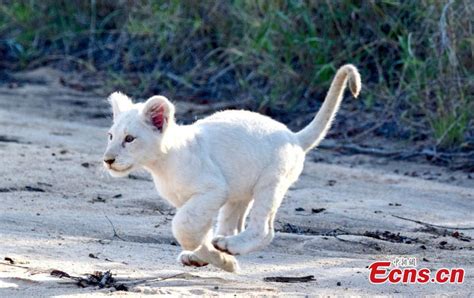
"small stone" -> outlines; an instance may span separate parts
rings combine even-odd
[[[313,214],[319,213],[324,211],[327,209],[323,208],[312,208],[311,210]]]

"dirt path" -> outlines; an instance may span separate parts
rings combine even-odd
[[[59,279],[49,274],[53,268],[75,275],[110,270],[124,283],[129,284],[130,292],[120,295],[161,294],[210,295],[227,294],[298,295],[311,294],[458,294],[464,296],[474,292],[474,229],[463,230],[436,228],[406,220],[410,219],[452,227],[474,227],[474,182],[467,173],[453,172],[431,166],[376,160],[361,156],[338,156],[330,152],[316,152],[309,156],[301,179],[293,186],[279,211],[276,225],[279,232],[272,244],[263,251],[239,258],[242,270],[239,274],[225,273],[211,267],[195,269],[182,267],[174,260],[180,251],[171,235],[170,222],[174,211],[157,194],[149,177],[141,172],[128,179],[112,179],[102,170],[100,161],[106,138],[108,107],[104,99],[62,87],[54,71],[44,69],[21,76],[19,86],[0,86],[0,184],[0,296],[109,295],[110,289],[80,288],[64,279]],[[417,257],[418,267],[437,269],[444,267],[463,267],[466,271],[466,279],[463,285],[414,285],[373,285],[368,282],[368,265],[376,260],[391,260],[399,256]],[[279,283],[262,281],[265,276],[314,276],[316,281],[307,283]],[[193,110],[189,105],[179,104],[178,111]],[[13,259],[13,266],[2,260],[6,257]]]

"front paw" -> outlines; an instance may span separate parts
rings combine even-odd
[[[185,266],[189,266],[200,267],[208,265],[208,263],[201,260],[191,251],[185,251],[181,252],[178,258],[178,262],[180,262]]]
[[[215,236],[212,241],[212,245],[218,250],[222,252],[226,253],[230,255],[240,255],[234,250],[233,250],[228,237],[222,236]]]

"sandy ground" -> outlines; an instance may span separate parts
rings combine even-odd
[[[109,109],[104,98],[62,87],[55,71],[43,69],[19,76],[19,83],[0,86],[0,265],[0,296],[65,296],[169,294],[196,295],[250,294],[257,295],[300,295],[445,294],[461,296],[473,295],[474,289],[474,229],[463,230],[436,228],[402,219],[396,216],[451,227],[474,227],[474,181],[471,174],[425,165],[377,159],[365,156],[340,156],[334,152],[316,151],[308,156],[304,172],[300,179],[290,190],[279,211],[276,224],[278,231],[272,244],[263,251],[239,257],[241,270],[238,274],[226,273],[212,267],[194,268],[183,267],[175,261],[180,250],[171,234],[170,223],[174,210],[159,198],[149,177],[144,172],[122,179],[111,179],[101,167],[100,161],[105,144]],[[463,284],[374,285],[369,283],[367,266],[376,260],[392,260],[401,256],[417,258],[419,268],[463,267],[467,275]],[[122,282],[129,286],[129,293],[94,287],[80,288],[70,281],[49,275],[54,268],[78,276],[97,271],[110,270]],[[286,283],[266,282],[262,278],[272,276],[300,276],[315,275],[315,281],[304,283]],[[189,112],[196,107],[178,103],[178,112]],[[4,260],[5,256],[14,260],[14,265]]]

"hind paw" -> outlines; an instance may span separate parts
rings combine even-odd
[[[233,249],[228,237],[220,236],[216,236],[212,241],[212,246],[213,244],[214,248],[222,252],[226,253],[230,255],[239,255],[239,253]]]

